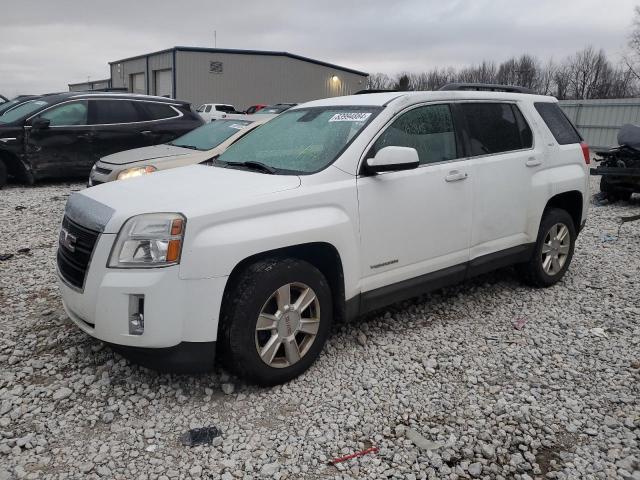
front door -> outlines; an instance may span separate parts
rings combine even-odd
[[[414,108],[399,115],[377,139],[367,157],[372,157],[381,148],[392,145],[416,148],[420,159],[420,166],[413,170],[384,173],[372,176],[359,176],[357,181],[360,221],[362,261],[362,291],[366,292],[436,272],[435,275],[450,273],[460,279],[464,276],[464,269],[469,257],[473,174],[469,160],[464,159],[456,133],[450,104],[432,104]]]
[[[85,174],[83,164],[91,155],[92,128],[87,125],[87,115],[88,109],[86,100],[79,100],[60,104],[42,112],[34,118],[30,119],[25,127],[25,148],[27,156],[36,176],[51,177],[71,177]],[[39,124],[36,119],[47,120],[49,125],[31,126]]]

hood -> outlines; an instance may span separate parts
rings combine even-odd
[[[124,165],[141,161],[146,161],[164,158],[165,157],[175,157],[192,154],[199,151],[191,149],[165,144],[157,145],[127,150],[103,157],[99,162],[116,165]]]
[[[71,196],[67,205],[67,212],[79,212],[84,209],[112,211],[108,218],[101,215],[104,233],[117,233],[124,222],[132,216],[145,213],[164,212],[176,212],[184,214],[187,219],[259,203],[280,192],[300,187],[300,177],[293,175],[272,175],[244,170],[200,165],[194,165],[181,168],[157,172],[153,174],[126,180],[110,182],[86,189]],[[91,212],[83,212],[83,216],[91,216]],[[78,204],[86,207],[77,208]]]

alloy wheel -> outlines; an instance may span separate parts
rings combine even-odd
[[[320,304],[316,294],[313,289],[302,283],[290,283],[282,286],[272,293],[263,306],[257,319],[255,333],[255,343],[258,354],[264,363],[275,368],[283,368],[288,367],[296,363],[308,352],[318,333],[320,322]]]
[[[558,274],[562,269],[568,257],[571,243],[571,238],[569,230],[563,223],[555,223],[549,230],[545,236],[542,247],[541,256],[542,265],[543,269],[547,275],[552,276]]]

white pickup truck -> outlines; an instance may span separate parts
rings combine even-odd
[[[319,100],[293,107],[235,143],[210,166],[197,165],[98,186],[72,195],[68,201],[60,235],[57,263],[64,307],[79,328],[149,367],[189,370],[212,368],[216,352],[224,364],[253,383],[270,384],[282,383],[304,372],[320,354],[334,320],[351,318],[394,302],[514,263],[529,284],[545,288],[561,280],[571,262],[576,238],[587,217],[589,149],[552,97],[518,93],[453,91],[376,93]]]
[[[208,123],[214,120],[221,119],[241,119],[246,118],[246,115],[237,111],[233,105],[223,104],[207,103],[199,106],[195,111]]]

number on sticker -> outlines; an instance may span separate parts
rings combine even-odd
[[[329,122],[339,122],[343,121],[352,122],[362,122],[366,120],[371,114],[370,112],[348,112],[335,114],[329,119]]]

